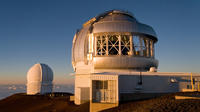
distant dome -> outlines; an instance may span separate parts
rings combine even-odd
[[[43,94],[44,93],[48,93],[52,91],[52,86],[53,76],[53,72],[52,70],[48,65],[39,63],[37,64],[36,64],[30,68],[27,74],[27,94],[35,94],[39,93]]]
[[[53,72],[49,66],[45,64],[37,63],[39,64],[36,64],[30,68],[27,74],[27,81],[29,82],[33,82],[37,81],[42,82],[40,81],[45,82],[49,82],[53,81]]]

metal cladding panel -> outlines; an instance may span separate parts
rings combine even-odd
[[[39,93],[40,93],[41,89],[41,83],[37,82],[30,82],[32,83],[28,83],[27,86],[27,94],[32,95]]]
[[[135,88],[138,82],[138,77],[134,75],[129,75],[131,76],[127,75],[120,75],[119,78],[119,93],[133,93],[135,90]]]
[[[122,14],[113,14],[111,15],[107,15],[106,17],[102,18],[100,18],[99,22],[110,21],[136,21],[136,19],[132,17]]]
[[[152,58],[138,57],[133,57],[113,56],[109,56],[107,57],[94,57],[94,68],[97,69],[117,69],[122,68],[124,69],[137,68],[135,69],[140,68],[145,68],[156,67],[158,66],[158,62],[157,60]]]
[[[42,74],[41,65],[40,64],[36,64],[30,68],[27,74],[27,81],[28,83],[33,82],[41,82],[42,80]]]
[[[42,78],[42,82],[52,82],[53,80],[53,72],[49,66],[45,64],[41,64],[42,70],[42,75],[43,73]]]
[[[139,90],[137,90],[138,83],[140,75],[139,74],[137,75],[120,75],[119,78],[119,92],[122,93],[133,93],[141,91],[139,92],[144,93],[164,93],[173,92],[177,92],[179,91],[179,87],[178,83],[170,83],[170,76],[164,76],[150,75],[146,75],[142,74],[142,78],[143,84],[142,82],[141,89]],[[131,85],[133,86],[128,86]]]
[[[112,21],[114,22],[110,21],[111,22],[107,21],[109,22],[98,22],[93,25],[94,26],[93,31],[93,33],[109,32],[127,32],[140,33],[150,35],[156,38],[157,37],[155,32],[150,26],[136,22],[137,21]]]
[[[41,94],[50,93],[52,92],[53,88],[53,84],[51,83],[47,83],[49,84],[42,84],[41,89]]]
[[[139,29],[139,33],[147,34],[153,36],[153,37],[157,37],[156,33],[155,32],[152,27],[145,24],[138,23],[139,28],[137,29]]]
[[[91,80],[118,80],[118,75],[115,74],[111,75],[110,74],[108,75],[104,74],[96,75],[97,74],[91,76]]]
[[[85,51],[85,47],[86,41],[85,41],[87,38],[87,34],[89,30],[90,26],[89,28],[89,25],[81,29],[76,38],[78,38],[74,41],[76,42],[72,44],[74,44],[73,47],[74,45],[72,53],[73,52],[74,53],[73,57],[74,56],[73,58],[75,62],[75,63],[79,61],[84,61],[85,55],[86,57]]]
[[[137,32],[138,30],[139,29],[135,26],[137,25],[133,25],[136,23],[125,21],[121,22],[121,21],[117,22],[105,22],[95,23],[94,26],[93,33],[108,32]]]

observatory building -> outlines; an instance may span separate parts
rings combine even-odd
[[[188,73],[165,73],[157,72],[156,70],[158,66],[158,61],[155,56],[155,45],[158,40],[157,36],[154,30],[151,26],[144,24],[140,22],[129,12],[118,10],[112,10],[101,14],[95,17],[84,23],[82,28],[76,32],[73,40],[72,53],[72,63],[75,73],[75,104],[81,104],[85,102],[90,101],[91,107],[91,111],[96,111],[107,108],[113,107],[118,105],[119,101],[125,101],[129,100],[153,97],[162,93],[178,92],[189,89],[196,89],[198,85],[199,74],[195,74],[191,75]]]
[[[52,80],[53,82],[53,72],[52,70],[48,65],[39,63],[34,65],[29,69],[29,70],[27,74],[27,94],[29,95],[40,94],[51,93],[52,91],[53,85]]]

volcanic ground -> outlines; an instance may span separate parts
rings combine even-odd
[[[46,95],[27,95],[23,93],[18,93],[20,94],[15,94],[4,99],[0,100],[0,112],[89,112],[89,103],[86,103],[79,106],[74,104],[74,103],[69,100],[72,94],[68,93],[54,93],[54,96]],[[104,112],[200,112],[200,100],[177,100],[174,98],[176,94],[177,95],[191,96],[200,95],[200,93],[198,92],[194,92],[190,93],[179,93],[169,94],[156,98],[144,100],[136,101],[125,102],[121,102],[119,106],[115,108],[107,109],[109,110],[104,110]]]

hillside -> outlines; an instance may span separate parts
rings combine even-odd
[[[56,93],[54,94],[58,96],[51,97],[47,95],[26,95],[22,93],[18,93],[20,94],[15,94],[6,98],[2,100],[0,100],[0,112],[88,112],[89,110],[89,103],[78,106],[74,104],[75,103],[69,101],[69,96],[72,94],[66,93]]]
[[[66,93],[54,93],[54,97],[47,95],[26,95],[22,93],[18,93],[20,94],[15,94],[6,98],[2,100],[0,100],[0,112],[88,112],[89,110],[89,103],[86,103],[79,106],[75,105],[74,103],[69,101],[69,96],[72,94]],[[174,97],[175,95],[196,96],[196,95],[200,96],[200,92],[195,92],[191,93],[178,93],[170,94],[157,98],[150,99],[146,100],[138,101],[125,102],[121,102],[119,106],[115,108],[114,108],[102,111],[105,112],[200,112],[200,100],[175,100]]]

